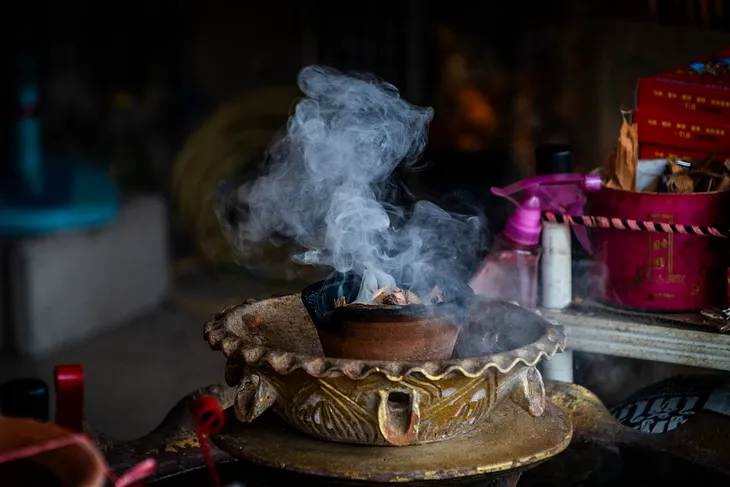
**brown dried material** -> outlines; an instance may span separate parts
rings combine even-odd
[[[676,174],[671,176],[667,180],[667,190],[669,193],[686,194],[695,192],[695,183],[691,176],[687,174]]]
[[[400,305],[423,304],[432,305],[439,304],[444,302],[444,292],[436,285],[424,302],[414,293],[408,290],[404,290],[396,287],[391,294],[388,292],[390,288],[388,284],[375,292],[371,302],[372,305]],[[347,303],[345,297],[343,296],[335,300],[334,307],[347,306],[356,303]]]
[[[668,159],[668,164],[671,174],[678,174],[682,173],[686,171],[686,168],[677,164],[676,160],[673,156]]]
[[[389,285],[385,285],[387,286],[382,287],[375,292],[372,299],[372,302],[375,303],[381,300],[382,299],[381,297],[386,295],[388,290],[389,290]]]
[[[667,191],[671,193],[696,193],[716,191],[725,191],[730,189],[730,162],[718,162],[711,157],[703,160],[679,161],[671,157],[668,160],[668,166],[670,174],[667,179]],[[692,187],[690,191],[690,179],[692,183]]]
[[[630,191],[636,191],[636,174],[638,162],[638,128],[637,124],[631,125],[624,119],[621,129],[614,157],[609,162],[606,173],[607,179],[607,186]]]
[[[416,294],[410,291],[401,289],[396,287],[392,293],[387,293],[389,288],[387,285],[386,287],[379,289],[376,293],[371,304],[378,305],[398,305],[421,304],[421,301]]]

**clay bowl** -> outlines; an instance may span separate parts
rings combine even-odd
[[[0,464],[0,484],[4,487],[32,487],[36,486],[51,487],[100,487],[107,485],[104,464],[100,453],[89,443],[78,443],[43,453],[26,459]],[[51,440],[65,437],[74,433],[50,424],[28,419],[0,418],[0,454],[44,443]]]
[[[316,327],[324,353],[330,357],[369,360],[444,360],[451,357],[459,334],[459,325],[463,317],[463,312],[473,294],[470,288],[459,290],[460,300],[453,300],[435,305],[412,304],[403,306],[393,305],[368,305],[354,304],[334,308],[334,301],[344,295],[348,303],[354,301],[360,286],[360,278],[349,276],[319,282],[305,288],[302,294],[302,300]]]

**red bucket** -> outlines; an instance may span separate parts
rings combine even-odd
[[[714,237],[608,229],[590,229],[595,264],[595,270],[591,280],[591,286],[594,297],[603,302],[617,306],[642,310],[676,312],[692,312],[711,307],[726,307],[727,275],[727,239]],[[600,191],[590,194],[590,215],[687,225],[714,226],[724,229],[730,227],[730,192],[719,192],[684,194],[645,193],[619,190],[603,187]]]

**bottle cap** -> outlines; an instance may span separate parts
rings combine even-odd
[[[539,243],[541,231],[541,219],[542,209],[540,199],[534,195],[525,199],[515,210],[508,219],[503,234],[504,237],[518,244],[526,246],[533,246]]]
[[[72,364],[65,364],[55,366],[55,382],[56,402],[55,421],[57,425],[76,432],[83,432],[84,396],[84,374],[82,365]]]
[[[573,172],[573,153],[570,146],[563,144],[547,144],[538,147],[535,152],[536,162],[537,175],[565,174]]]

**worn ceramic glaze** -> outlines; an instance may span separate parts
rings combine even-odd
[[[545,408],[545,391],[537,365],[542,359],[549,359],[566,346],[562,327],[551,324],[534,313],[508,303],[494,302],[476,296],[465,316],[456,350],[462,357],[436,361],[389,361],[331,358],[324,355],[316,328],[299,296],[290,295],[255,301],[228,308],[210,318],[205,327],[205,337],[212,348],[222,350],[228,359],[226,370],[226,383],[238,388],[234,408],[239,421],[251,422],[269,408],[297,429],[320,439],[358,444],[399,446],[436,442],[461,436],[477,428],[503,399],[510,399],[534,416],[540,416]],[[481,342],[482,356],[466,356]]]
[[[474,293],[468,287],[460,292],[461,301],[448,301],[438,304],[379,305],[353,304],[360,287],[360,279],[354,276],[348,276],[316,283],[305,288],[302,294],[302,300],[317,330],[324,353],[330,357],[369,360],[443,360],[451,357],[458,335],[464,308]],[[334,307],[335,301],[343,296],[350,305]]]
[[[276,468],[317,476],[320,486],[324,476],[337,481],[350,480],[365,482],[396,483],[415,482],[422,487],[430,487],[423,482],[441,486],[445,480],[460,478],[461,482],[446,484],[452,487],[465,486],[461,483],[472,477],[472,486],[485,487],[492,484],[482,476],[504,472],[518,473],[563,451],[572,439],[571,419],[555,405],[547,403],[545,411],[540,417],[533,417],[517,406],[505,401],[479,428],[451,441],[434,443],[413,448],[372,448],[321,441],[299,433],[282,424],[280,419],[268,414],[251,424],[241,424],[232,418],[213,439],[214,443],[235,458]]]

